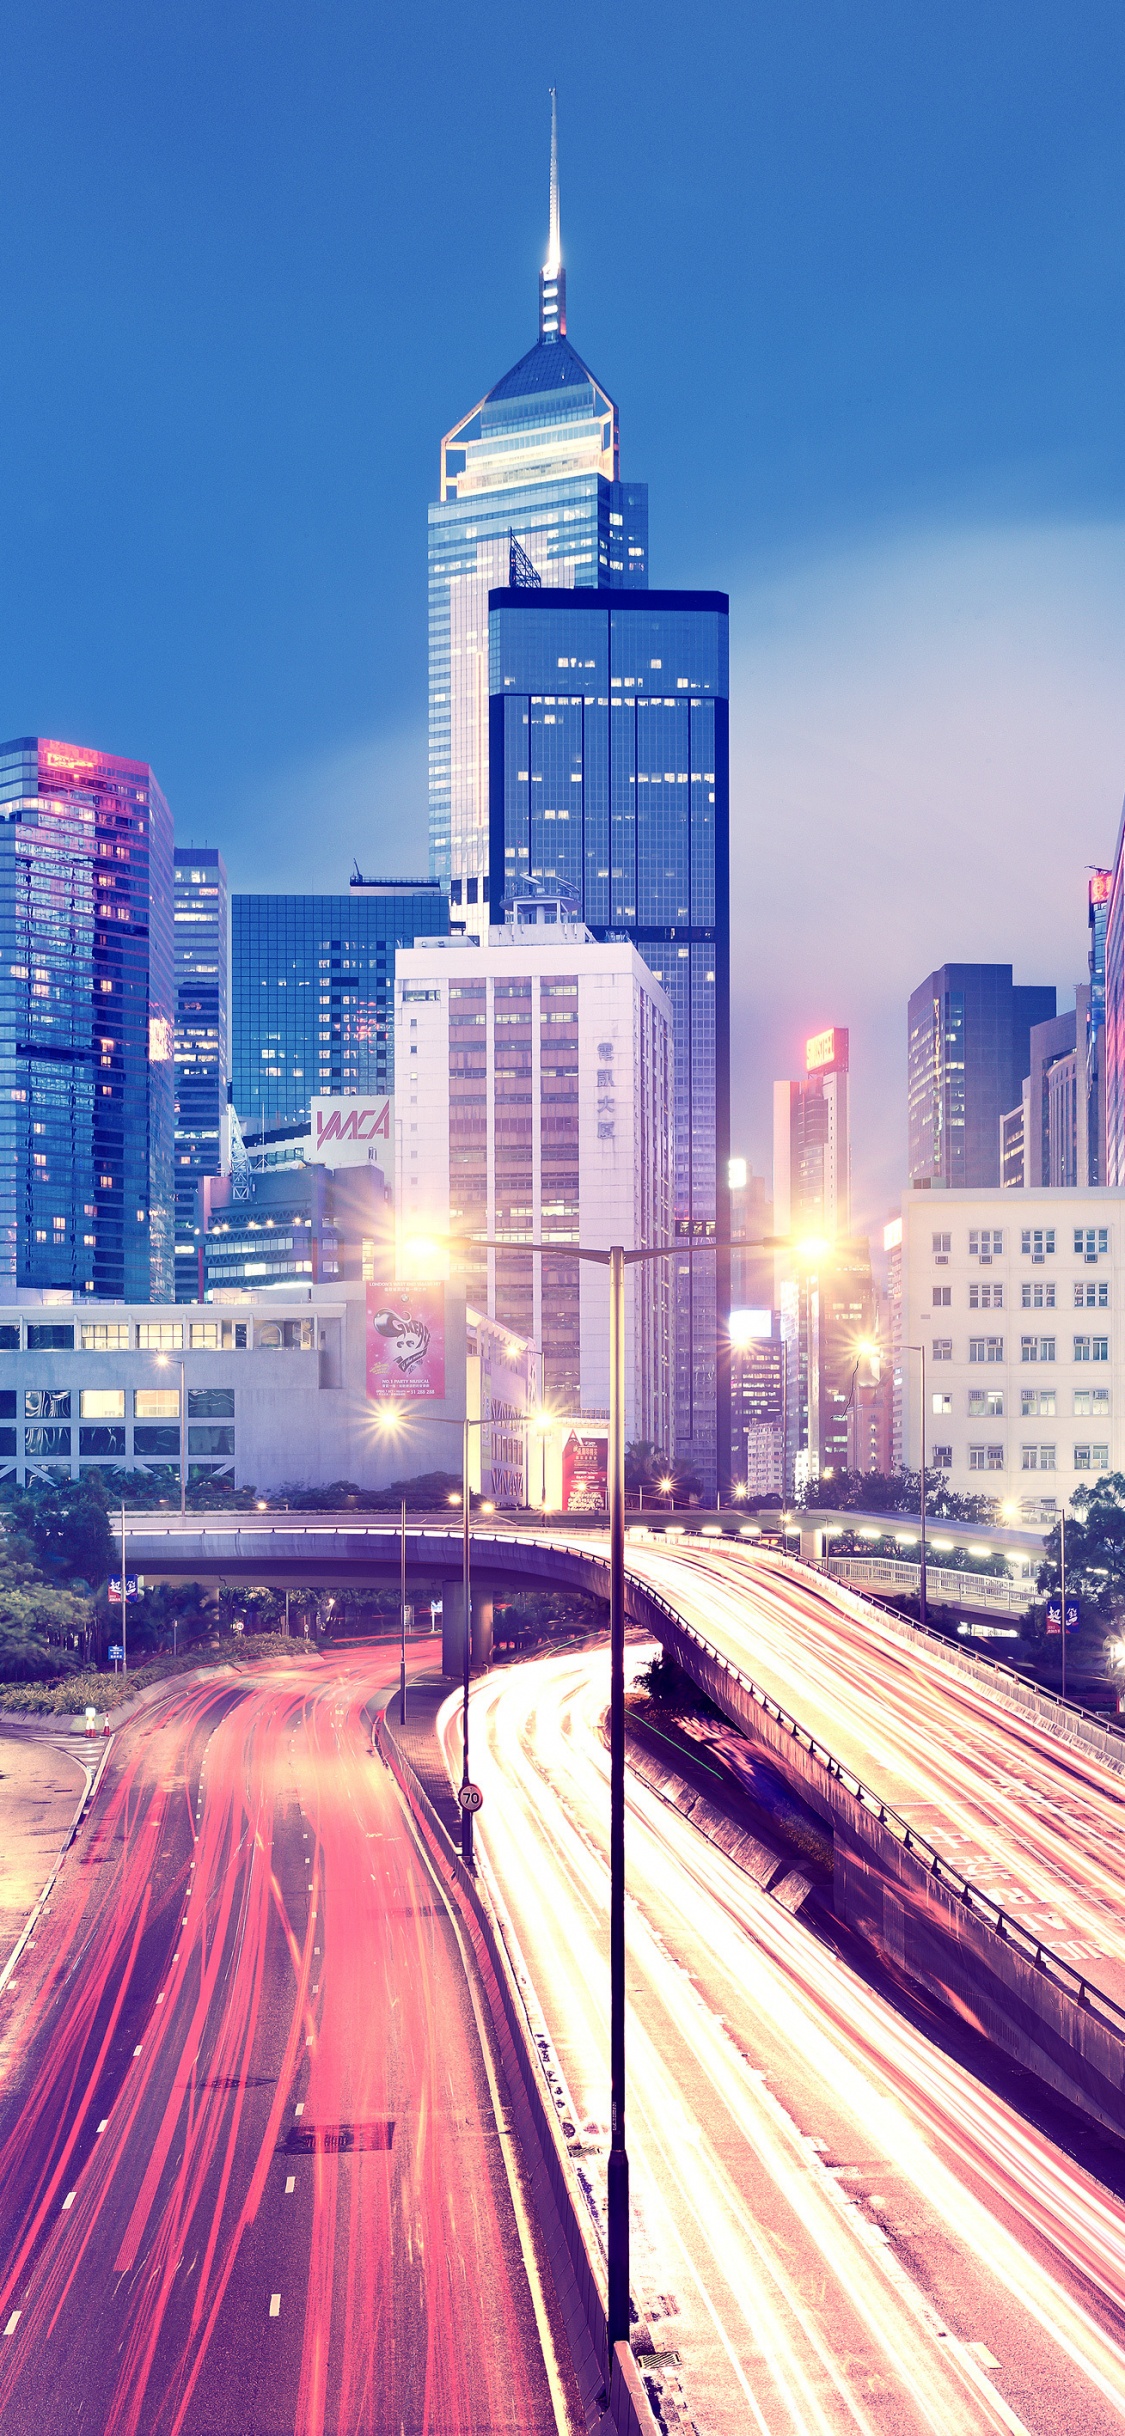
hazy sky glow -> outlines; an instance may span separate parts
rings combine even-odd
[[[0,733],[56,732],[152,759],[186,837],[221,842],[238,886],[338,885],[351,859],[404,870],[424,856],[425,520],[440,433],[530,343],[546,228],[547,85],[559,82],[571,336],[621,402],[625,470],[651,482],[654,581],[727,585],[735,612],[739,1132],[762,1158],[771,1073],[790,1069],[806,1029],[834,1019],[852,1024],[865,1208],[880,1216],[900,1162],[904,992],[948,955],[1012,958],[1021,977],[1071,981],[1083,969],[1082,865],[1111,851],[1125,769],[1120,673],[1125,629],[1125,268],[1125,24],[1119,7],[1072,0],[950,0],[926,13],[886,0],[816,0],[674,9],[664,0],[540,7],[488,0],[472,23],[426,0],[410,11],[304,0],[41,0],[33,11],[8,2],[5,236],[0,274],[10,354],[0,405]]]

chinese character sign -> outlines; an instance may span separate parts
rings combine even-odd
[[[608,1439],[605,1434],[585,1433],[576,1430],[569,1432],[562,1449],[561,1506],[563,1513],[605,1510],[607,1503],[607,1469]]]
[[[442,1282],[427,1281],[419,1284],[372,1284],[367,1287],[366,1375],[369,1399],[445,1398],[445,1288]]]

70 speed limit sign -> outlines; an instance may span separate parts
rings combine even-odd
[[[457,1798],[462,1811],[471,1814],[481,1810],[483,1803],[483,1793],[479,1786],[471,1782],[465,1782],[459,1789]]]

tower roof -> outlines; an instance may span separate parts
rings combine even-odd
[[[551,390],[592,384],[601,387],[568,340],[561,337],[542,339],[501,378],[487,394],[486,403],[541,394]]]

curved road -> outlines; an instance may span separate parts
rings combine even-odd
[[[706,2436],[834,2436],[842,2429],[877,2436],[1025,2429],[1037,2436],[1102,2436],[1125,2426],[1125,2208],[897,2012],[640,1780],[629,1775],[630,2146],[635,2220],[634,2285],[658,2350],[682,2373],[684,2410]],[[558,2068],[580,2171],[602,2193],[607,2135],[607,1757],[600,1729],[609,1680],[603,1658],[571,1655],[533,1662],[486,1679],[475,1693],[474,1771],[486,1793],[479,1838],[517,1961]],[[451,1702],[444,1729],[454,1768],[458,1722]]]
[[[536,2269],[525,2268],[508,2140],[498,2119],[455,1929],[408,1832],[390,1775],[370,1753],[367,1715],[398,1661],[376,1653],[179,1688],[121,1732],[93,1811],[62,1871],[53,1905],[1,2005],[0,2426],[7,2436],[367,2436],[554,2436],[558,2374],[544,2366]]]

